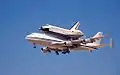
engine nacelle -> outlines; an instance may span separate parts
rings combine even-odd
[[[43,48],[40,49],[45,53],[51,52],[47,47],[43,47]]]
[[[66,41],[64,44],[67,46],[72,46],[72,42],[70,41]]]
[[[46,49],[48,48],[44,47],[40,49],[43,51],[44,50],[48,50]]]

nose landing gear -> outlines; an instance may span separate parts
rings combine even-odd
[[[34,45],[33,48],[37,48],[36,47],[35,43],[32,44]]]

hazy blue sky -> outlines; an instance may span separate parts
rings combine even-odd
[[[120,45],[120,41],[118,37],[120,37],[119,33],[120,31],[120,1],[118,0],[0,0],[0,53],[0,75],[120,75],[120,70],[119,72],[120,67],[119,65],[120,51],[119,47]],[[62,55],[58,56],[53,53],[48,55],[44,55],[41,51],[39,46],[35,49],[33,49],[33,45],[24,39],[24,36],[28,33],[34,32],[38,32],[38,28],[43,25],[47,23],[51,24],[55,24],[58,26],[66,28],[69,28],[73,25],[72,20],[80,21],[81,25],[80,28],[86,35],[87,36],[91,36],[95,34],[99,31],[101,31],[105,33],[109,33],[111,38],[113,38],[115,42],[115,46],[112,50],[108,47],[102,48],[97,51],[95,51],[92,53],[81,51],[83,52],[75,52],[71,53],[68,55]],[[107,44],[108,43],[109,39],[106,39]],[[116,65],[117,63],[118,61],[118,65]]]

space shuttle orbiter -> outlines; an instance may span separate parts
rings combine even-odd
[[[78,30],[79,26],[80,26],[80,22],[79,21],[75,23],[71,28],[72,29],[67,29],[55,26],[48,24],[47,24],[44,26],[43,26],[40,28],[39,29],[45,32],[51,32],[60,34],[70,36],[83,36],[84,35],[82,31]]]

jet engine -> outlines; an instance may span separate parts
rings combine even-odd
[[[51,52],[48,47],[44,47],[40,49],[44,52],[42,53],[47,53]]]
[[[72,46],[72,42],[71,41],[67,41],[63,43],[67,46]]]

